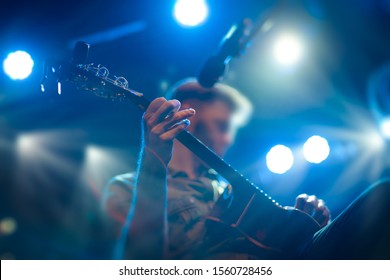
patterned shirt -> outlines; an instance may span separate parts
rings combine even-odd
[[[227,184],[215,171],[211,169],[205,172],[204,175],[196,179],[190,179],[187,174],[181,171],[174,171],[170,169],[168,177],[168,202],[167,207],[169,250],[169,259],[186,258],[192,258],[187,254],[195,249],[202,241],[204,230],[204,217],[212,211],[211,210],[219,196],[226,189]],[[106,190],[104,201],[106,210],[109,214],[117,223],[117,231],[119,231],[125,220],[129,211],[132,201],[133,193],[135,185],[135,173],[126,173],[115,177],[111,180]]]
[[[203,246],[205,235],[205,217],[210,214],[213,207],[219,197],[228,186],[227,182],[222,179],[215,171],[211,169],[207,171],[200,177],[196,179],[190,179],[187,174],[181,171],[174,171],[170,169],[168,173],[168,200],[167,207],[169,251],[168,259],[195,259],[199,258],[216,259],[279,259],[280,255],[274,252],[262,249],[250,242],[239,234],[232,233],[229,238],[222,239],[215,244],[211,248]],[[104,200],[105,208],[109,215],[114,220],[118,235],[128,214],[132,200],[135,183],[135,173],[127,173],[113,178],[107,187]]]

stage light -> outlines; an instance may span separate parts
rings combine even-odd
[[[376,131],[374,131],[372,132],[367,134],[367,139],[366,143],[369,147],[370,150],[375,151],[382,151],[383,149],[386,145],[386,140],[383,138],[390,138],[385,136],[385,137]],[[388,130],[387,132],[389,132]]]
[[[307,140],[303,146],[303,152],[304,156],[308,162],[317,164],[322,162],[323,161],[328,157],[330,152],[330,148],[328,142],[325,138],[316,135],[311,137]]]
[[[10,235],[14,233],[15,232],[17,228],[17,224],[16,220],[10,217],[8,217],[0,220],[0,236]]]
[[[280,64],[285,65],[291,65],[296,63],[301,58],[303,50],[303,48],[302,44],[298,38],[290,34],[288,35],[284,35],[278,38],[276,41],[274,49],[274,54],[275,58]]]
[[[40,176],[50,179],[47,175],[49,175],[48,170],[60,170],[64,174],[69,174],[73,176],[75,172],[79,172],[78,168],[75,164],[75,159],[66,155],[68,154],[77,155],[82,148],[82,142],[83,136],[78,132],[73,132],[66,130],[55,130],[53,129],[49,131],[35,131],[18,135],[16,141],[16,149],[20,171],[24,175],[24,179],[27,180],[29,175]]]
[[[88,145],[85,150],[85,158],[81,172],[82,179],[97,195],[101,195],[101,188],[108,182],[111,177],[119,171],[119,173],[125,173],[128,168],[128,164],[127,160],[129,155],[122,150],[121,149],[117,149],[92,145]]]
[[[96,175],[105,173],[117,169],[126,164],[125,161],[127,154],[124,154],[122,150],[104,147],[93,145],[87,145],[85,152],[85,167],[91,171],[96,172]]]
[[[384,118],[381,122],[380,127],[382,135],[387,139],[390,139],[390,117],[388,117]]]
[[[291,149],[283,145],[277,145],[273,147],[272,147],[266,156],[266,163],[269,170],[274,173],[281,174],[285,173],[286,172],[292,167],[294,160],[294,158]]]
[[[34,62],[31,57],[27,52],[23,51],[16,51],[11,53],[7,56],[7,57],[3,62],[3,69],[4,71],[11,79],[16,80],[22,80],[28,77],[32,72],[33,66],[34,66]]]
[[[23,157],[29,156],[37,151],[39,145],[39,141],[36,135],[24,134],[17,137],[17,149],[20,155],[25,156]]]
[[[174,16],[178,23],[184,26],[191,27],[198,25],[203,22],[206,18],[208,14],[208,6],[204,0],[177,0],[174,9]]]

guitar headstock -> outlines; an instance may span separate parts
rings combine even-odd
[[[45,61],[44,71],[44,75],[41,82],[41,91],[45,92],[45,85],[48,79],[49,73],[53,75],[57,78],[58,88],[58,94],[61,94],[61,82],[69,82],[75,85],[78,90],[81,90],[91,92],[97,96],[117,100],[124,100],[129,99],[134,100],[134,98],[143,96],[143,94],[129,88],[127,79],[121,76],[116,76],[110,77],[109,69],[99,64],[95,65],[94,63],[85,64],[88,53],[89,45],[82,42],[78,42],[75,47],[72,60],[69,62],[62,62],[49,60]]]

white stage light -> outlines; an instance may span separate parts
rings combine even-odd
[[[276,41],[274,49],[274,54],[275,58],[280,64],[287,65],[291,65],[296,63],[301,57],[303,52],[303,48],[302,44],[299,39],[292,35],[283,35]]]
[[[198,25],[203,22],[206,18],[208,14],[208,8],[206,2],[203,0],[177,0],[174,9],[174,15],[179,24],[185,26],[192,27]]]
[[[266,156],[266,163],[269,170],[274,173],[281,174],[285,173],[286,172],[292,167],[294,160],[293,154],[290,148],[287,147],[283,145],[277,145],[270,149]]]
[[[381,122],[380,127],[382,135],[387,139],[389,139],[390,137],[390,117],[386,117],[388,118],[384,118]]]
[[[81,172],[82,180],[88,184],[93,190],[96,194],[100,194],[102,187],[107,184],[108,180],[115,174],[120,170],[119,173],[125,172],[126,168],[128,168],[128,161],[129,154],[125,152],[121,149],[117,149],[92,145],[87,145],[85,152],[85,160]]]
[[[303,147],[303,152],[304,156],[308,162],[315,163],[317,164],[322,162],[323,161],[328,157],[330,152],[330,148],[327,140],[324,138],[316,135],[309,138],[305,143]]]
[[[34,62],[31,57],[27,52],[23,51],[16,51],[11,53],[7,56],[7,57],[3,62],[3,69],[4,71],[11,79],[16,80],[22,80],[28,77],[32,72],[33,66],[34,66]]]
[[[38,147],[40,142],[36,136],[37,135],[31,134],[24,134],[17,137],[17,149],[19,154],[24,157],[29,156],[30,156],[35,153],[40,148]]]

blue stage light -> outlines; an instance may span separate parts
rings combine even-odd
[[[277,145],[273,147],[272,147],[266,156],[266,163],[269,170],[274,173],[281,174],[285,173],[286,172],[292,167],[294,160],[293,154],[290,148],[287,147],[283,145]]]
[[[329,155],[330,151],[330,148],[327,140],[324,138],[316,135],[309,138],[305,143],[303,147],[303,152],[304,156],[308,162],[315,163],[320,163],[326,159]]]
[[[177,0],[174,9],[174,16],[178,23],[184,26],[191,27],[201,24],[207,17],[208,13],[208,6],[204,0]]]
[[[27,52],[18,50],[20,51],[11,52],[3,62],[3,69],[4,71],[11,79],[16,80],[22,80],[28,77],[32,72],[33,66],[34,66],[34,62],[30,55]]]

